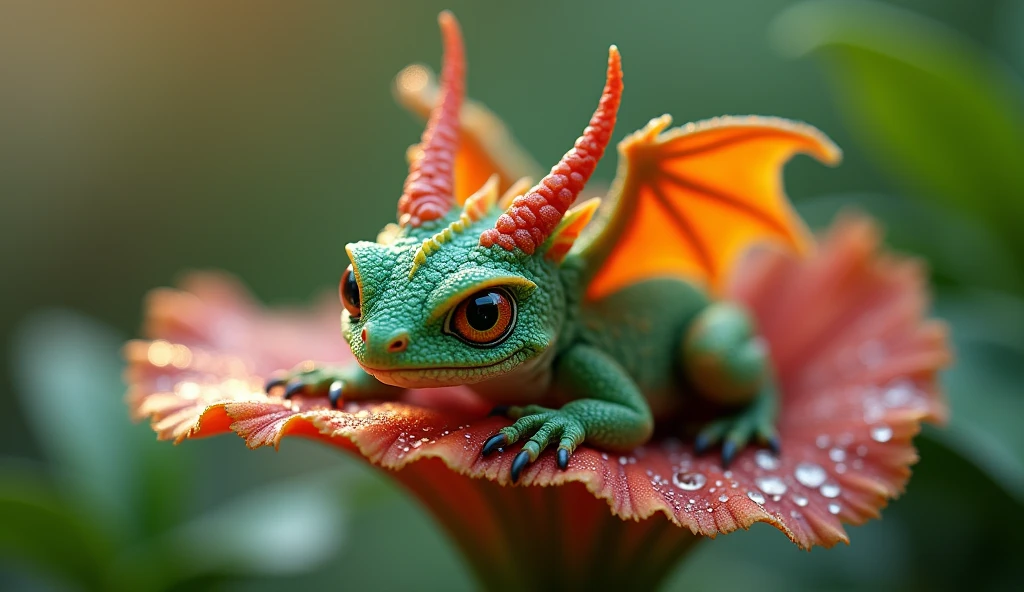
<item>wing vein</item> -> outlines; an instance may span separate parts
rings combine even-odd
[[[782,138],[791,137],[792,134],[781,132],[777,130],[758,130],[748,133],[742,133],[725,138],[694,148],[687,148],[665,154],[662,158],[665,160],[670,160],[709,153],[719,149],[728,147],[749,140],[769,138],[777,137]]]
[[[721,191],[701,184],[663,169],[659,173],[665,176],[668,181],[683,189],[705,197],[717,202],[731,207],[745,213],[781,235],[786,237],[790,234],[786,226],[762,211],[734,196]]]
[[[712,260],[703,243],[697,235],[692,225],[688,222],[684,216],[677,211],[657,183],[652,183],[649,187],[655,199],[666,212],[669,216],[671,220],[680,230],[682,234],[692,245],[696,253],[701,264],[709,275],[713,277],[714,267]]]

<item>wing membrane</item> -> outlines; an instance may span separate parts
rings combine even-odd
[[[791,207],[783,189],[782,168],[796,153],[807,153],[827,164],[837,164],[842,153],[823,133],[808,125],[775,118],[755,117],[722,117],[665,131],[672,119],[663,115],[619,144],[620,160],[618,176],[610,194],[610,205],[581,249],[592,269],[587,292],[588,298],[597,299],[638,281],[659,277],[679,277],[704,285],[714,293],[720,291],[740,255],[754,243],[770,241],[801,252],[811,243],[806,228]]]

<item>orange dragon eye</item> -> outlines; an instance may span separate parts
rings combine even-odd
[[[359,288],[352,265],[349,265],[344,272],[339,287],[339,294],[342,304],[349,313],[353,320],[357,320],[361,315],[361,300]]]
[[[445,327],[446,332],[453,334],[469,344],[475,346],[487,347],[496,346],[508,337],[515,322],[516,314],[516,303],[512,296],[503,288],[489,288],[475,293],[461,302],[448,317]]]

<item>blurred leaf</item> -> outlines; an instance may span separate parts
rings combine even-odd
[[[868,213],[882,223],[886,242],[897,250],[926,257],[929,267],[940,279],[966,285],[975,285],[1011,291],[1024,291],[1024,277],[1010,250],[999,237],[987,231],[985,227],[973,220],[958,215],[939,204],[874,194],[847,194],[808,199],[796,205],[800,213],[813,229],[826,229],[838,213],[846,209]]]
[[[0,468],[0,552],[27,562],[33,567],[55,575],[88,590],[105,590],[106,570],[111,560],[111,543],[95,525],[82,518],[78,508],[71,506],[49,484],[37,477],[5,466]]]
[[[943,381],[951,406],[951,420],[946,442],[987,472],[1024,503],[1024,432],[1019,424],[1024,415],[1024,301],[1004,295],[973,291],[941,296],[937,302],[937,313],[950,322],[957,359],[953,367],[943,374]]]
[[[1009,60],[1016,68],[1017,74],[1024,74],[1024,37],[1021,33],[1024,29],[1024,3],[1019,0],[1003,0],[999,3],[994,22],[995,26],[996,40],[1005,51]]]
[[[786,53],[801,55],[820,50],[829,61],[828,72],[835,82],[836,98],[850,126],[891,175],[932,196],[940,197],[963,211],[976,214],[1020,245],[1023,239],[1016,226],[1024,217],[1024,96],[1019,80],[959,35],[931,21],[902,10],[863,0],[819,0],[800,4],[785,11],[774,24],[773,38]]]
[[[347,506],[337,472],[327,475],[318,475],[258,489],[170,533],[160,547],[185,560],[181,575],[192,577],[208,573],[229,573],[248,576],[275,575],[304,572],[337,556],[344,539]]]
[[[21,325],[14,339],[14,372],[23,409],[32,429],[77,496],[101,512],[116,531],[136,536],[160,530],[176,520],[180,502],[180,474],[186,453],[156,442],[149,427],[132,424],[123,401],[125,389],[121,376],[123,366],[120,351],[124,341],[102,325],[71,311],[54,310],[36,313]]]

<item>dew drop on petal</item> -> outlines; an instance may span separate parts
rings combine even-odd
[[[835,498],[839,496],[841,492],[840,486],[834,482],[830,481],[820,486],[819,492],[822,494],[821,495],[827,498]]]
[[[703,488],[707,481],[707,479],[705,475],[701,473],[675,473],[673,476],[673,483],[681,489],[688,491],[694,491]]]
[[[841,509],[841,508],[840,504],[836,503],[831,503],[828,505],[828,509],[831,514],[836,515],[840,513]]]
[[[764,505],[765,499],[761,493],[754,491],[748,491],[747,494],[748,498],[760,505]]]
[[[755,461],[758,467],[764,470],[769,471],[777,469],[779,465],[778,459],[768,450],[760,449],[755,454]]]
[[[828,447],[830,443],[829,435],[823,434],[816,437],[816,444],[820,449],[824,449]]]
[[[806,462],[802,462],[796,466],[794,474],[798,482],[807,487],[812,488],[816,488],[826,481],[827,475],[825,471],[821,466],[814,463]]]
[[[792,498],[794,503],[798,506],[802,507],[806,507],[809,502],[807,498],[801,495],[796,495]]]
[[[837,463],[842,462],[846,459],[846,454],[844,450],[840,448],[836,447],[829,450],[829,457],[832,461]]]
[[[893,434],[892,428],[883,424],[882,425],[878,425],[871,428],[870,433],[871,439],[877,442],[882,443],[888,442],[892,438]]]
[[[756,486],[765,493],[771,495],[779,495],[784,494],[787,490],[787,486],[778,476],[762,476],[755,479]]]
[[[717,499],[721,502],[724,503],[728,501],[729,500],[729,496],[725,494],[723,494]]]

